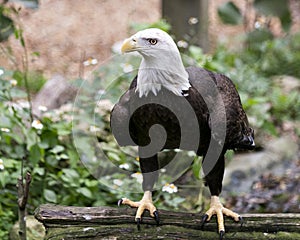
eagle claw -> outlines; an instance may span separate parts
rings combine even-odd
[[[244,221],[242,217],[240,215],[239,217],[239,222],[241,223],[241,227],[243,227]]]
[[[119,208],[122,203],[124,201],[121,199],[117,201],[119,202],[117,203],[118,205]]]
[[[221,230],[219,233],[219,239],[222,240],[224,235],[225,235],[225,231]]]
[[[140,231],[141,218],[136,218],[137,226],[138,231]]]
[[[159,226],[159,222],[160,222],[158,211],[154,211],[153,213],[157,226]]]
[[[203,231],[203,228],[209,216],[206,214],[202,216],[201,224],[201,228]]]

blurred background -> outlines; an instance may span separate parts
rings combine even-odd
[[[13,225],[18,220],[17,179],[29,170],[32,176],[26,212],[31,215],[40,204],[47,203],[86,206],[114,206],[121,197],[140,199],[140,176],[136,149],[128,147],[120,149],[111,135],[109,125],[109,113],[113,105],[127,88],[136,74],[140,58],[134,55],[119,55],[120,42],[137,31],[151,27],[158,27],[170,33],[180,50],[186,65],[194,65],[225,74],[233,80],[239,92],[251,125],[255,130],[257,148],[254,152],[240,153],[228,152],[222,196],[225,205],[240,213],[249,212],[300,212],[300,153],[299,149],[300,119],[300,0],[247,0],[243,1],[213,0],[85,0],[39,0],[1,0],[0,5],[0,221],[0,239],[7,239]],[[154,196],[155,203],[158,208],[192,212],[203,211],[208,208],[208,191],[203,185],[201,171],[201,160],[188,151],[182,156],[195,158],[194,163],[177,181],[166,175],[161,178]],[[163,152],[160,158],[172,157],[172,152]],[[41,229],[31,234],[44,234]],[[117,173],[111,163],[118,168]]]

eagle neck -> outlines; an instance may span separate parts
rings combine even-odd
[[[143,56],[139,69],[138,73],[137,82],[137,86],[136,90],[139,94],[139,97],[146,96],[151,92],[155,95],[163,88],[167,89],[175,94],[175,95],[182,96],[182,92],[188,90],[191,86],[188,78],[188,74],[183,65],[180,55],[178,56],[173,56],[173,57],[158,59],[154,57],[148,56]]]

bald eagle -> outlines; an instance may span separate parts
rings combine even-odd
[[[158,212],[152,201],[153,186],[158,178],[159,163],[157,153],[165,149],[174,149],[193,150],[198,155],[203,157],[203,168],[205,183],[209,188],[211,195],[211,206],[202,219],[203,223],[209,221],[213,215],[217,215],[218,229],[221,239],[225,232],[223,214],[231,217],[236,221],[241,221],[241,217],[236,213],[224,207],[219,200],[219,194],[221,193],[224,170],[224,154],[229,149],[251,149],[255,147],[253,130],[249,126],[247,117],[242,107],[239,95],[232,81],[224,75],[215,73],[198,67],[184,67],[178,48],[172,38],[165,32],[159,29],[152,28],[138,32],[124,41],[121,51],[125,53],[136,51],[143,57],[137,75],[133,80],[129,88],[121,97],[111,112],[111,128],[114,136],[120,146],[133,145],[138,145],[140,167],[143,175],[143,181],[142,185],[144,194],[141,200],[136,202],[123,197],[118,203],[137,208],[135,219],[139,228],[143,212],[148,209],[151,215],[159,223]],[[176,159],[176,161],[184,161],[184,159]]]

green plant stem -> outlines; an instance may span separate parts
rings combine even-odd
[[[26,42],[24,37],[22,24],[18,13],[16,14],[18,21],[19,28],[18,31],[19,36],[18,38],[22,47],[23,47],[24,53],[22,61],[23,69],[23,75],[25,86],[26,93],[27,97],[27,100],[29,104],[29,112],[31,123],[33,122],[32,105],[32,104],[29,85],[28,80],[29,65],[28,56],[29,56]]]
[[[29,112],[31,123],[33,122],[32,105],[31,97],[30,92],[28,81],[28,68],[29,70],[28,63],[28,53],[27,48],[25,43],[25,39],[24,41],[23,36],[21,36],[21,39],[23,39],[24,46],[23,44],[24,50],[23,66],[24,70],[24,79],[25,87],[27,98],[27,100],[29,104]]]

